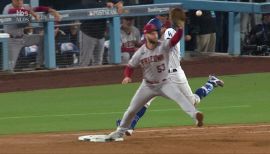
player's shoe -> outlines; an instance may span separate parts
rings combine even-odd
[[[209,75],[208,83],[209,82],[210,83],[215,87],[219,86],[222,87],[224,86],[224,82],[215,76],[211,75]]]
[[[134,130],[132,129],[130,129],[126,131],[125,134],[127,136],[132,136],[132,134]]]
[[[117,130],[113,132],[106,136],[105,140],[108,141],[115,141],[121,139],[123,139],[124,133],[121,131],[117,129]]]
[[[196,117],[196,124],[198,127],[202,127],[203,125],[203,117],[204,119],[203,113],[199,112],[197,112],[196,115],[195,119]]]
[[[128,129],[125,133],[126,136],[131,136],[134,130],[135,129]],[[117,127],[120,126],[121,120],[119,118],[116,122],[116,125]]]

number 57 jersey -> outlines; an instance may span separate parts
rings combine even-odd
[[[169,59],[170,45],[169,40],[164,40],[166,41],[158,42],[158,43],[157,47],[152,50],[147,48],[146,44],[145,44],[138,49],[130,60],[128,64],[129,66],[134,68],[140,66],[142,67],[143,71],[143,79],[150,82],[154,83],[158,83],[167,79],[168,77],[168,65]]]

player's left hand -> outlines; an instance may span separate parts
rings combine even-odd
[[[114,4],[111,2],[107,2],[106,4],[108,8],[113,8]]]
[[[132,80],[130,77],[125,77],[122,82],[122,84],[127,84],[133,81]]]
[[[106,4],[108,8],[113,8],[115,6],[117,8],[117,12],[120,14],[124,13],[123,12],[123,3],[124,2],[120,1],[119,2],[115,4],[111,2],[107,2]]]
[[[184,10],[180,8],[175,8],[171,10],[169,15],[171,23],[178,28],[184,28],[186,17]]]
[[[120,1],[114,5],[117,7],[117,12],[120,14],[124,13],[123,12],[123,3],[124,2]]]
[[[60,20],[61,22],[61,18],[62,18],[60,14],[58,13],[57,12],[54,16],[55,21],[59,22]]]

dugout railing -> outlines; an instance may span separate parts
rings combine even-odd
[[[121,63],[120,38],[120,17],[133,16],[131,17],[138,16],[147,16],[161,14],[167,14],[171,8],[181,7],[181,3],[172,3],[168,4],[143,5],[139,6],[128,6],[124,7],[124,11],[122,14],[118,14],[116,9],[114,8],[111,9],[107,8],[85,9],[60,11],[59,12],[62,18],[61,22],[69,21],[86,20],[96,19],[103,18],[108,18],[109,23],[110,49],[110,63],[117,64]],[[40,21],[35,21],[32,17],[32,23],[42,23],[44,34],[44,46],[45,68],[50,69],[56,69],[56,57],[55,50],[56,52],[55,37],[55,25],[53,17],[51,15],[47,15],[43,13],[40,13],[41,19]],[[15,13],[14,15],[0,15],[0,25],[18,24],[18,17]],[[2,71],[9,71],[10,67],[7,60],[2,60]],[[8,55],[8,48],[3,48],[1,55]],[[2,42],[7,43],[8,41],[8,37]],[[20,23],[28,23],[23,20],[20,20]]]
[[[228,53],[231,55],[240,55],[240,21],[239,12],[252,13],[270,13],[270,3],[252,3],[221,1],[214,1],[206,0],[202,1],[196,0],[155,0],[155,5],[128,6],[124,7],[124,13],[120,15],[117,13],[116,9],[101,8],[95,9],[69,10],[65,11],[59,11],[62,17],[62,21],[87,20],[95,19],[100,18],[109,18],[109,24],[110,32],[109,34],[111,43],[110,48],[111,53],[110,60],[111,64],[118,64],[121,62],[120,49],[120,17],[131,16],[147,16],[159,14],[167,14],[170,8],[177,7],[182,7],[182,4],[185,9],[198,9],[229,12],[229,46]],[[41,14],[41,20],[39,22],[43,23],[44,29],[44,36],[45,64],[45,68],[50,69],[56,69],[55,38],[54,34],[55,26],[53,17],[49,15]],[[7,71],[10,70],[9,64],[7,59],[8,53],[8,49],[6,43],[8,42],[8,38],[1,38],[1,53],[2,60],[1,62],[3,71]],[[16,15],[0,15],[0,25],[14,24],[18,23]],[[182,55],[184,55],[184,41],[181,41],[182,45],[181,47]],[[37,22],[33,20],[32,22]]]

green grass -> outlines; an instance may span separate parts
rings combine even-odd
[[[88,130],[109,129],[115,128],[115,120],[122,117],[122,115],[139,85],[139,82],[127,85],[118,85],[98,86],[74,88],[47,90],[30,91],[26,92],[6,93],[0,94],[0,134],[14,134],[29,133]],[[260,73],[256,74],[252,74],[224,76],[220,77],[225,81],[225,88],[218,88],[206,98],[202,102],[198,108],[205,113],[205,124],[227,124],[270,123],[270,114],[269,110],[270,106],[270,93],[269,89],[270,85],[270,73]],[[140,122],[138,127],[158,127],[188,125],[193,125],[193,121],[184,113],[180,109],[173,101],[161,98],[157,98],[151,106],[144,117]],[[199,87],[207,80],[207,76],[203,78],[191,78],[189,82],[192,88]]]

